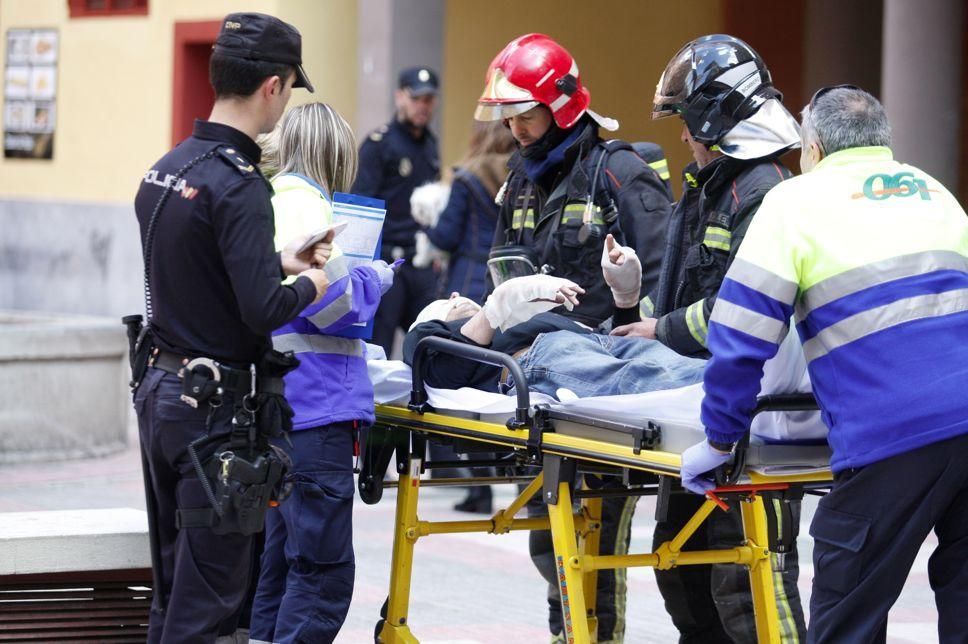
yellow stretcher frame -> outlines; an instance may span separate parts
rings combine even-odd
[[[788,476],[763,476],[749,471],[750,485],[721,489],[739,497],[746,541],[743,545],[727,549],[683,551],[682,547],[713,511],[726,504],[712,493],[679,534],[650,553],[604,556],[597,554],[602,499],[584,497],[579,512],[573,512],[573,494],[569,481],[560,481],[555,498],[544,497],[549,513],[547,518],[516,518],[529,499],[542,489],[549,464],[569,461],[619,467],[679,477],[680,454],[646,450],[557,433],[543,433],[540,447],[544,469],[510,505],[484,520],[436,522],[421,520],[417,514],[422,456],[412,454],[399,475],[390,581],[386,610],[377,626],[376,641],[386,644],[409,644],[418,642],[407,619],[415,544],[419,539],[436,534],[481,532],[499,534],[515,530],[551,529],[558,574],[565,636],[567,643],[590,644],[597,640],[596,596],[597,570],[640,567],[667,569],[682,565],[733,563],[749,567],[758,642],[763,644],[779,642],[781,630],[775,599],[774,579],[764,503],[759,491],[778,490],[793,484],[823,483],[831,481],[830,471]],[[522,450],[527,448],[528,429],[509,429],[506,425],[433,413],[420,413],[396,406],[376,405],[376,425],[392,430],[461,439]]]

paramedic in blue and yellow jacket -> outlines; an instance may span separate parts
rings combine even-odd
[[[767,195],[722,286],[709,323],[709,347],[713,355],[706,368],[702,416],[708,439],[683,453],[682,484],[699,493],[713,486],[706,473],[727,460],[731,447],[747,430],[765,360],[773,356],[793,316],[804,348],[813,387],[829,432],[834,480],[832,491],[821,500],[809,532],[815,539],[809,642],[884,642],[888,616],[925,538],[934,529],[939,541],[927,568],[939,611],[939,635],[942,642],[963,641],[968,628],[968,356],[968,218],[953,196],[929,174],[893,159],[887,115],[875,97],[851,85],[820,90],[803,112],[801,176],[780,184]]]
[[[280,351],[294,351],[301,365],[286,377],[287,397],[294,411],[293,432],[276,442],[291,458],[292,495],[266,517],[266,546],[261,562],[261,574],[253,609],[251,636],[253,642],[332,642],[346,617],[353,589],[355,567],[352,543],[353,455],[359,427],[374,422],[373,389],[367,374],[364,340],[345,336],[352,325],[373,319],[382,294],[392,285],[393,271],[382,261],[350,268],[336,241],[324,269],[331,285],[323,298],[303,311],[295,320],[272,333],[273,347]],[[327,104],[311,103],[290,109],[265,147],[278,172],[273,179],[276,238],[281,241],[294,232],[311,233],[332,223],[331,193],[349,189],[356,171],[357,153],[353,133],[346,121]]]

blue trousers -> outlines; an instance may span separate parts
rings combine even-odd
[[[175,529],[175,510],[210,507],[185,449],[190,442],[206,434],[207,404],[195,409],[180,400],[181,382],[176,376],[151,368],[135,393],[134,403],[138,418],[141,444],[147,458],[148,474],[156,506],[157,537],[161,556],[160,587],[155,590],[149,623],[148,643],[213,643],[218,635],[234,631],[238,612],[247,594],[252,564],[252,537],[240,535],[216,535],[207,527]],[[212,418],[210,433],[228,435],[231,429],[232,401],[227,399]],[[217,447],[217,441],[198,455],[204,461]],[[167,595],[167,606],[161,601]]]
[[[540,334],[520,362],[531,390],[554,396],[558,388],[567,388],[580,397],[630,394],[677,388],[701,382],[706,361],[682,356],[657,341],[597,334],[581,334],[568,331]]]
[[[815,542],[813,557],[815,567],[808,638],[810,643],[852,643],[885,642],[888,612],[898,597],[923,542],[932,529],[938,535],[938,545],[928,563],[928,575],[939,613],[938,630],[941,644],[968,642],[968,434],[930,445],[859,468],[838,472],[831,492],[821,500],[809,531]]]
[[[354,585],[355,565],[352,538],[352,510],[354,487],[352,467],[354,430],[351,423],[338,423],[327,426],[290,432],[291,447],[284,439],[277,443],[290,454],[293,466],[289,477],[293,484],[291,496],[267,514],[265,548],[261,561],[261,571],[253,607],[250,634],[251,642],[264,642],[320,644],[334,640],[347,615]]]

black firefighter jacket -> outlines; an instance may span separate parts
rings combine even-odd
[[[614,306],[611,292],[604,280],[600,263],[606,233],[612,233],[618,242],[635,249],[643,268],[641,296],[651,292],[657,284],[671,206],[666,188],[658,174],[625,143],[612,146],[599,170],[593,197],[595,219],[601,233],[582,242],[579,234],[583,221],[583,214],[595,174],[595,168],[606,146],[593,125],[584,124],[585,129],[567,150],[563,161],[558,167],[550,169],[534,184],[525,173],[524,159],[516,152],[508,163],[510,173],[505,187],[493,246],[522,245],[532,248],[548,274],[574,281],[586,290],[574,312],[559,307],[556,312],[594,327],[610,316]],[[611,225],[605,224],[607,211],[612,203],[619,214]]]
[[[658,319],[656,334],[662,343],[683,355],[695,357],[709,357],[706,345],[708,321],[723,279],[735,256],[751,221],[767,192],[780,182],[793,175],[774,157],[740,161],[723,155],[698,171],[695,162],[684,169],[683,196],[674,208],[670,219],[667,244],[658,289],[651,299]],[[647,300],[642,305],[643,314],[648,314],[651,302]]]

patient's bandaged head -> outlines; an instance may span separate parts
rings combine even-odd
[[[481,306],[468,298],[461,296],[452,296],[451,298],[435,300],[426,306],[417,316],[415,320],[408,330],[411,330],[421,323],[433,320],[449,321],[469,317],[480,311]]]

